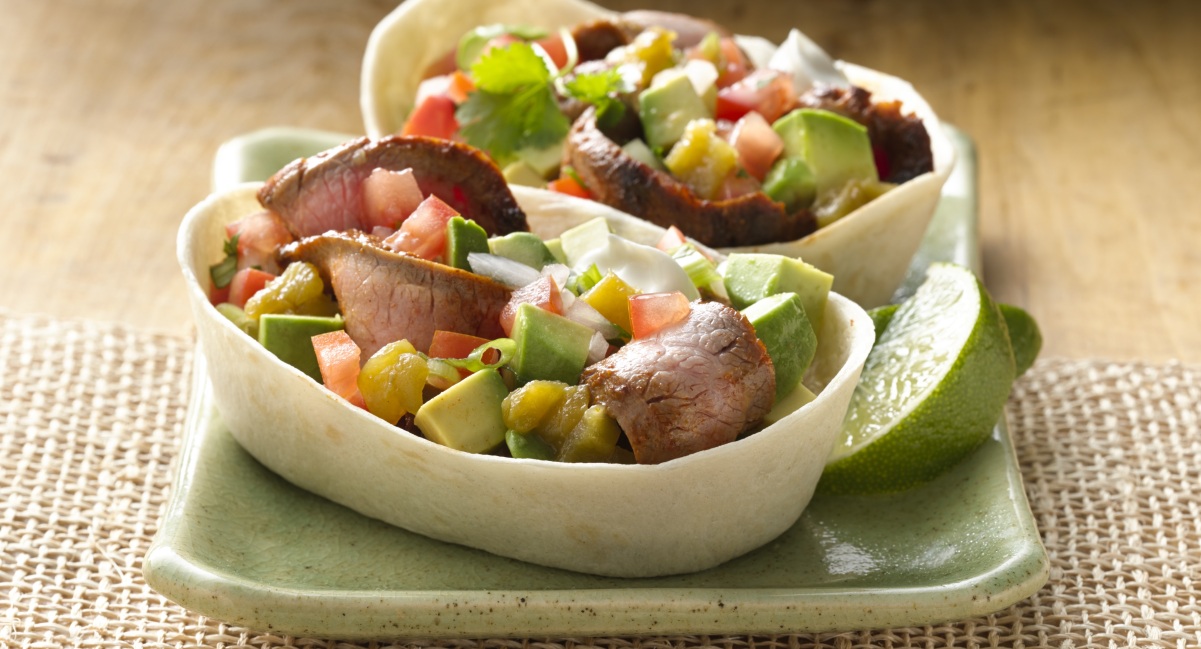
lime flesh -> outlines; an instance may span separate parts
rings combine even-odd
[[[1002,414],[1015,374],[1015,364],[1003,317],[976,277],[969,270],[950,264],[934,264],[916,294],[897,308],[869,355],[843,424],[843,435],[830,456],[818,490],[827,492],[850,493],[897,491],[931,479],[962,459],[986,438]]]

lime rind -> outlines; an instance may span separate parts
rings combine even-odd
[[[948,264],[935,264],[918,293],[899,307],[869,357],[844,425],[845,438],[829,460],[818,489],[835,493],[863,493],[901,490],[936,477],[979,445],[990,433],[1003,411],[1015,374],[1015,365],[1002,314],[977,278],[966,269]],[[900,394],[885,378],[918,368],[925,362],[927,376],[913,379],[909,394]],[[917,363],[903,357],[904,346],[916,350],[915,340],[926,340],[924,351],[943,358],[920,359]],[[958,292],[962,296],[949,311],[943,293]]]

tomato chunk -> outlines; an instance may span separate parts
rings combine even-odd
[[[741,49],[732,38],[726,37],[720,39],[721,66],[719,65],[719,76],[717,84],[720,89],[737,82],[746,77],[750,66]]]
[[[633,338],[637,339],[649,336],[662,329],[685,319],[690,312],[691,306],[687,297],[678,291],[663,293],[654,293],[634,295],[629,298],[629,305]]]
[[[776,160],[784,150],[784,141],[773,129],[766,119],[759,112],[749,112],[735,124],[729,140],[738,154],[739,160],[748,173],[755,178],[762,181]]]
[[[797,96],[790,77],[779,71],[768,69],[759,69],[739,81],[718,91],[716,113],[717,119],[739,120],[751,111],[759,112],[767,122],[772,123],[790,109],[796,102]]]
[[[433,194],[422,201],[409,217],[404,221],[396,232],[383,241],[383,245],[395,251],[407,253],[429,260],[437,260],[443,255],[446,247],[446,236],[447,224],[452,217],[460,215],[456,210]]]
[[[263,210],[246,216],[226,226],[226,236],[230,239],[237,236],[237,266],[238,270],[254,267],[277,275],[280,269],[275,257],[276,250],[281,246],[291,242],[293,237],[282,219],[272,211]]]
[[[562,297],[561,290],[551,276],[547,275],[513,292],[510,300],[502,310],[500,317],[500,323],[507,336],[511,335],[518,308],[522,303],[529,303],[558,315],[563,315]]]
[[[588,190],[571,176],[564,176],[554,180],[550,181],[547,186],[549,190],[585,199],[593,198]]]
[[[536,41],[548,55],[556,67],[561,69],[566,65],[568,60],[566,48],[562,38],[559,34],[555,34]]]
[[[459,126],[455,117],[455,103],[449,96],[440,94],[426,96],[413,110],[401,131],[401,135],[418,135],[446,139],[451,139],[458,130]]]
[[[323,382],[326,388],[355,405],[365,408],[365,402],[357,384],[360,368],[360,359],[361,351],[345,331],[339,330],[311,337]]]
[[[444,330],[435,330],[428,355],[432,358],[466,359],[478,346],[491,342],[486,338]]]
[[[671,225],[664,233],[656,245],[659,250],[670,253],[680,246],[687,242],[685,236],[678,227]]]
[[[363,204],[367,229],[382,227],[395,229],[416,210],[424,199],[412,170],[392,171],[377,167],[363,182]]]
[[[475,90],[475,85],[470,76],[459,70],[455,70],[450,76],[446,93],[456,104],[461,103],[467,99],[467,95]]]
[[[268,282],[276,277],[276,275],[254,268],[244,268],[235,274],[229,286],[229,294],[228,301],[238,307],[243,308],[248,300],[256,293],[263,289]]]

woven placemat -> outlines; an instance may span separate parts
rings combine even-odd
[[[185,412],[194,343],[190,338],[137,333],[111,325],[0,315],[0,647],[354,647],[335,640],[282,637],[231,626],[186,611],[150,590],[141,576],[141,561],[165,507]],[[1201,428],[1201,368],[1172,364],[1110,363],[1042,359],[1016,386],[1008,408],[1028,494],[1051,560],[1050,582],[1034,596],[1000,613],[947,625],[828,634],[451,641],[431,643],[440,647],[664,648],[941,647],[1201,647]]]

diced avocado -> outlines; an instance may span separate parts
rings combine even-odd
[[[532,380],[550,380],[575,385],[586,363],[589,346],[593,333],[592,329],[528,303],[518,307],[511,335],[516,344],[516,350],[510,363],[520,386]]]
[[[453,216],[447,223],[447,244],[445,258],[448,265],[461,269],[470,271],[471,267],[468,261],[468,255],[473,252],[480,253],[488,253],[490,249],[487,235],[484,229],[472,220],[467,220],[460,216]]]
[[[264,347],[285,362],[300,370],[318,382],[323,382],[311,339],[313,336],[343,329],[344,323],[341,317],[326,317],[284,314],[264,314],[259,318],[258,340]]]
[[[776,399],[780,400],[794,390],[815,356],[818,341],[812,325],[806,315],[799,296],[791,291],[768,296],[756,302],[742,311],[754,328],[757,336],[763,343],[775,369]]]
[[[557,261],[543,241],[533,234],[528,232],[514,232],[506,235],[489,239],[487,243],[492,254],[508,258],[540,270],[547,264]]]
[[[610,231],[608,223],[603,217],[598,217],[566,230],[560,235],[559,240],[567,266],[573,266],[579,258],[588,252],[596,248],[607,244]]]
[[[545,179],[558,174],[562,160],[565,138],[545,148],[537,148],[527,147],[516,151],[517,158],[524,163],[541,178]]]
[[[218,312],[233,323],[245,333],[253,337],[257,338],[258,332],[258,322],[246,314],[244,310],[233,304],[228,302],[218,304],[215,308]]]
[[[878,177],[871,145],[866,128],[855,121],[826,110],[804,108],[793,111],[776,121],[773,127],[785,142],[785,157],[803,159],[813,172],[817,194],[821,196],[838,191],[847,183],[854,180],[877,181]]]
[[[763,191],[773,200],[784,203],[790,213],[809,206],[813,203],[816,196],[816,185],[813,173],[806,162],[799,158],[782,158],[775,163],[769,171],[763,183]]]
[[[825,227],[892,189],[896,185],[873,180],[854,180],[845,184],[837,191],[824,197],[823,201],[814,211],[818,227]]]
[[[485,369],[473,373],[423,404],[417,411],[414,421],[426,438],[439,444],[462,451],[473,453],[487,452],[504,441],[506,430],[501,413],[501,403],[508,393],[504,380],[495,369]]]
[[[763,420],[764,427],[775,423],[805,405],[816,399],[816,395],[800,383],[793,391],[777,401]]]
[[[737,166],[737,152],[728,142],[716,134],[716,124],[711,118],[692,120],[687,124],[681,137],[671,149],[664,161],[670,172],[686,184],[702,199],[714,199],[726,179]]]
[[[785,292],[797,293],[815,332],[820,332],[826,302],[833,280],[832,276],[798,259],[766,253],[734,253],[729,255],[725,264],[724,275],[725,286],[732,305],[736,308],[743,309],[767,296]]]
[[[528,164],[520,159],[505,166],[502,173],[507,184],[539,188],[544,188],[547,184],[547,180],[540,175]]]
[[[532,433],[524,434],[509,429],[505,434],[505,441],[512,457],[517,458],[547,460],[555,460],[555,450],[537,435]]]
[[[544,241],[545,246],[556,262],[566,265],[567,263],[567,259],[562,247],[561,238],[555,238]]]
[[[696,92],[689,78],[684,73],[671,77],[661,85],[650,87],[638,96],[639,114],[648,145],[653,149],[665,150],[671,147],[683,134],[688,122],[697,119],[707,119],[711,117],[702,99]]]
[[[646,143],[642,140],[636,138],[626,143],[622,148],[625,153],[632,158],[650,167],[659,171],[666,171],[667,169]]]

